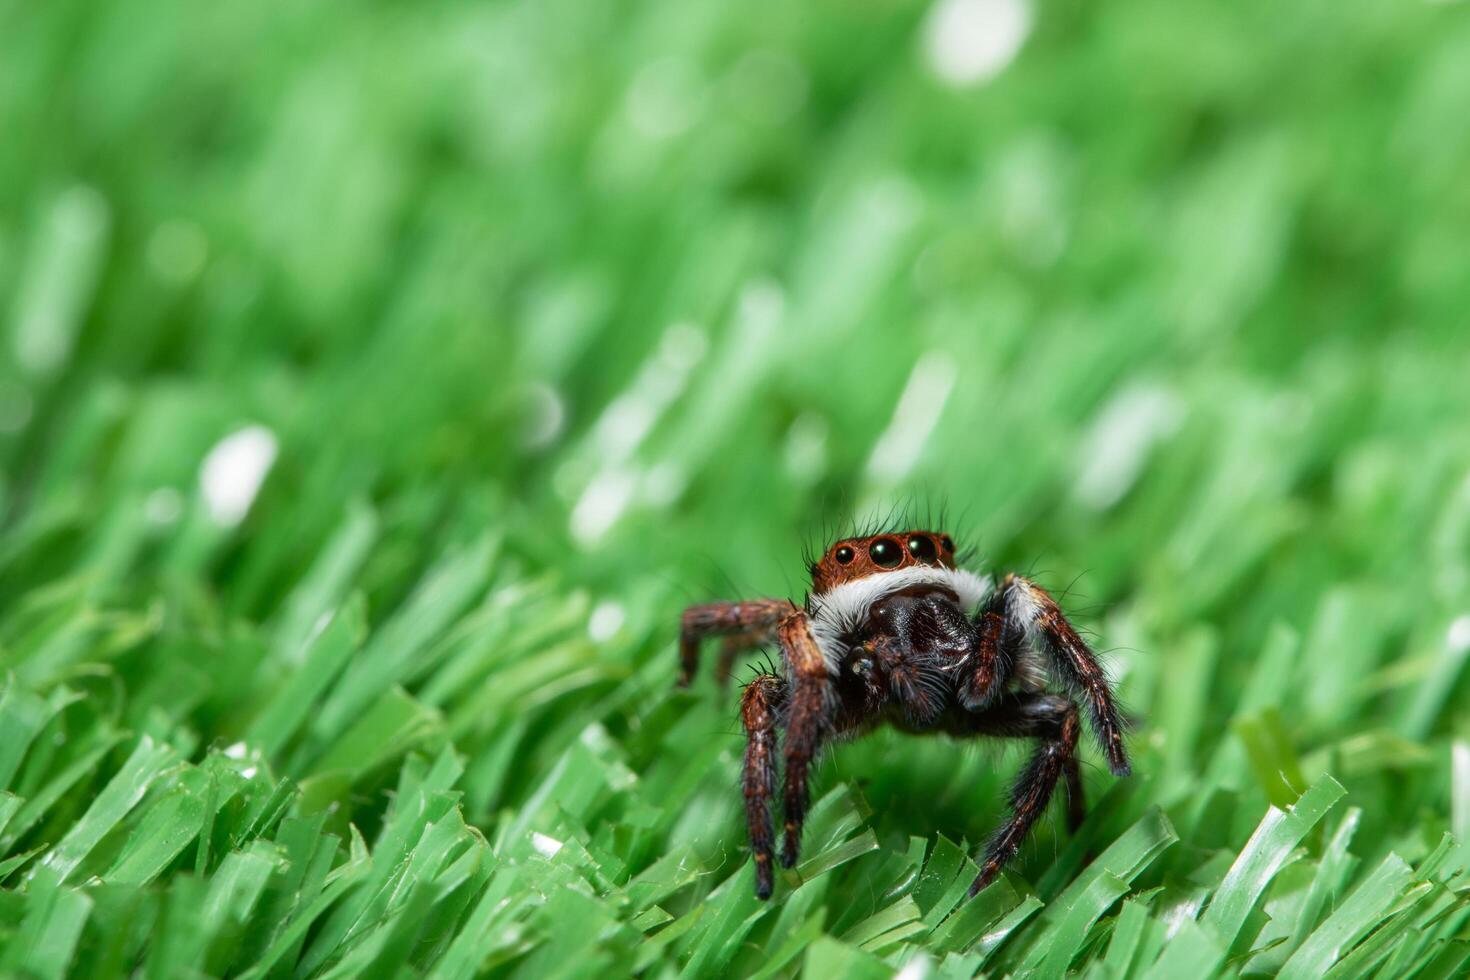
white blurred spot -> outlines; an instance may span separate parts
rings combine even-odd
[[[697,119],[703,99],[702,83],[690,63],[679,58],[663,58],[642,67],[633,79],[626,98],[626,109],[633,126],[645,135],[660,139],[674,136],[691,126]]]
[[[314,638],[325,630],[332,622],[336,614],[336,610],[327,610],[319,615],[311,627],[308,638]]]
[[[570,530],[578,540],[587,543],[596,542],[611,528],[631,501],[636,487],[636,476],[626,468],[612,467],[599,472],[591,481],[574,507],[570,519]]]
[[[1097,510],[1107,509],[1122,499],[1138,478],[1154,445],[1175,433],[1182,422],[1183,408],[1178,398],[1168,389],[1153,383],[1136,383],[1119,392],[1100,410],[1081,446],[1074,496],[1085,505]]]
[[[29,392],[23,387],[13,384],[0,384],[0,433],[11,433],[18,432],[25,428],[33,416],[34,402]]]
[[[623,607],[617,602],[609,600],[600,603],[593,609],[588,622],[588,635],[595,642],[604,642],[614,637],[625,622],[625,613]]]
[[[1470,650],[1470,615],[1462,615],[1452,622],[1447,632],[1446,645],[1453,652],[1457,653]]]
[[[867,474],[870,479],[886,483],[898,482],[912,470],[939,419],[955,381],[957,370],[952,359],[942,352],[930,351],[919,358],[900,397],[890,423],[875,445],[867,464]]]
[[[240,775],[244,778],[249,779],[254,777],[257,773],[257,767],[253,766],[249,766],[241,770]]]
[[[806,412],[794,419],[787,434],[783,454],[785,468],[794,481],[807,484],[817,481],[826,469],[829,426],[825,418],[812,412]]]
[[[184,284],[195,278],[203,268],[207,258],[208,248],[207,238],[199,226],[191,222],[173,221],[160,224],[149,237],[146,252],[149,265],[160,278],[175,284]]]
[[[184,503],[182,493],[171,487],[161,487],[151,492],[146,499],[144,505],[144,513],[148,522],[155,525],[164,526],[176,523],[182,515]]]
[[[610,403],[599,418],[591,434],[602,456],[608,461],[618,462],[627,458],[641,443],[661,415],[683,390],[689,372],[702,357],[707,348],[707,340],[702,332],[689,324],[675,324],[664,334],[657,352],[642,368],[629,389]]]
[[[938,0],[931,9],[924,26],[924,47],[930,69],[941,81],[956,87],[972,85],[994,78],[1012,62],[1030,31],[1032,16],[1028,0]]]
[[[627,462],[686,386],[691,372],[708,351],[708,340],[703,331],[689,323],[671,325],[662,338],[656,351],[642,367],[629,389],[612,401],[595,423],[590,438],[600,460],[600,467],[590,479],[571,512],[571,531],[584,544],[595,543],[616,523],[639,489],[659,491],[658,483],[644,484],[639,473]],[[680,482],[672,489],[675,497],[682,491],[682,474],[677,474]]]
[[[231,745],[225,749],[223,754],[228,758],[238,760],[245,758],[248,750],[246,743],[240,741]]]
[[[238,524],[246,515],[277,455],[278,444],[274,434],[264,426],[250,426],[225,437],[210,450],[203,463],[200,473],[200,485],[210,517],[218,526],[229,527]]]
[[[566,412],[564,400],[556,389],[546,383],[536,383],[529,387],[526,394],[527,416],[521,442],[528,448],[539,449],[549,446],[560,434],[565,424]]]
[[[35,251],[19,286],[14,341],[16,360],[28,373],[47,374],[62,366],[70,356],[78,327],[93,294],[111,214],[104,198],[94,189],[80,184],[60,194],[46,216]]]
[[[532,832],[532,844],[534,849],[546,858],[553,858],[563,846],[562,842],[538,832]]]
[[[894,980],[925,980],[933,974],[932,964],[928,957],[920,955],[906,963],[894,976]]]

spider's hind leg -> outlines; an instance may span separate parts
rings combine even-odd
[[[1047,805],[1059,780],[1065,779],[1069,796],[1068,823],[1074,830],[1084,815],[1080,772],[1075,755],[1080,726],[1077,707],[1068,697],[1052,694],[1021,694],[1012,696],[971,718],[973,734],[1009,737],[1036,737],[1038,741],[1033,755],[1016,780],[1010,794],[1011,815],[988,842],[979,872],[969,891],[972,896],[990,884],[1012,858]]]
[[[774,830],[771,805],[776,790],[777,768],[777,720],[787,698],[786,682],[772,673],[758,674],[745,688],[741,700],[741,715],[747,738],[742,773],[742,785],[756,878],[756,896],[761,899],[769,898],[773,889]]]

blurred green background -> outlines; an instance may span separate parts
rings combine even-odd
[[[1032,3],[1022,0],[781,4],[11,2],[0,5],[0,721],[0,970],[20,976],[375,975],[936,975],[1454,975],[1470,954],[1464,839],[1470,832],[1470,680],[1470,16],[1464,3]],[[992,893],[961,906],[967,852],[995,826],[1019,753],[883,735],[836,750],[822,766],[808,860],[765,907],[753,902],[736,779],[740,747],[730,691],[671,692],[678,610],[708,598],[803,594],[802,551],[843,521],[896,507],[945,512],[988,569],[1030,571],[1094,634],[1137,717],[1138,776],[1122,784],[1088,766],[1097,815],[1073,842],[1050,820]]]

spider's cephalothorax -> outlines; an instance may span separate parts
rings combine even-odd
[[[692,679],[702,638],[724,636],[719,676],[726,677],[738,651],[775,640],[781,650],[782,670],[758,674],[745,688],[740,707],[747,738],[742,780],[759,898],[769,897],[773,887],[774,828],[770,806],[776,794],[778,752],[784,759],[782,864],[795,865],[809,795],[808,774],[819,749],[829,739],[860,734],[884,722],[908,731],[938,731],[961,737],[988,736],[1036,739],[1036,750],[1011,790],[1011,815],[988,843],[971,895],[988,885],[1017,850],[1061,779],[1067,784],[1069,825],[1076,826],[1085,813],[1076,750],[1080,726],[1078,700],[1086,706],[1092,730],[1114,775],[1128,775],[1130,767],[1123,740],[1124,725],[1104,670],[1049,594],[1027,579],[1010,574],[995,588],[989,580],[957,566],[953,541],[947,534],[920,530],[844,539],[831,546],[811,568],[814,585],[803,609],[786,600],[768,599],[692,606],[683,614],[680,644],[683,684]],[[1048,678],[1058,683],[1065,693],[1047,691]]]

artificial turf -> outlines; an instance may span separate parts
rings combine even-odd
[[[0,975],[23,977],[650,976],[1451,977],[1470,965],[1470,733],[1465,710],[1470,642],[1470,20],[1462,3],[951,3],[949,15],[903,3],[189,3],[170,0],[0,2]],[[802,552],[843,520],[895,506],[933,508],[988,571],[1029,570],[1092,632],[1134,718],[1135,776],[1115,781],[1086,749],[1091,816],[1075,837],[1052,815],[996,886],[965,903],[976,847],[999,821],[1021,750],[881,734],[834,749],[820,766],[803,862],[755,901],[737,780],[741,747],[731,690],[674,690],[677,614],[690,601],[803,592]],[[958,85],[942,33],[1021,11],[1024,44],[988,78]]]

